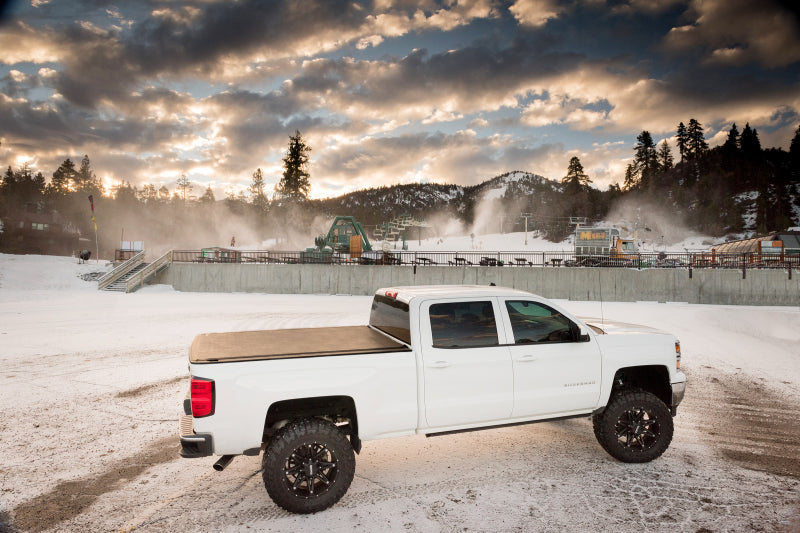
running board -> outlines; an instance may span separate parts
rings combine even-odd
[[[545,422],[549,422],[566,420],[580,418],[590,417],[592,413],[583,413],[585,414],[572,415],[550,418],[504,424],[454,430],[430,433],[425,434],[426,437],[432,437],[479,431],[496,429],[519,426]]]

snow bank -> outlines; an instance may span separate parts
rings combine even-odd
[[[45,290],[58,291],[96,291],[96,283],[89,283],[81,277],[89,277],[93,274],[101,274],[107,272],[110,268],[110,263],[103,261],[98,262],[91,260],[86,263],[79,263],[77,258],[56,256],[0,254],[0,289],[7,291],[16,291],[20,290],[29,291]]]

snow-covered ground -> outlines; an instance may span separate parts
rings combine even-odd
[[[367,442],[357,460],[356,477],[348,494],[334,507],[319,515],[293,517],[271,503],[261,483],[259,457],[239,457],[222,474],[211,470],[212,458],[188,460],[177,458],[177,422],[186,388],[188,347],[194,335],[204,332],[362,324],[368,317],[370,298],[357,296],[182,293],[165,286],[150,286],[130,295],[96,291],[96,283],[80,279],[108,269],[104,263],[79,264],[73,258],[0,255],[0,428],[4,456],[0,466],[0,529],[15,527],[27,531],[218,531],[656,531],[793,531],[800,526],[800,308],[624,303],[560,302],[574,313],[649,325],[670,331],[682,340],[683,367],[690,379],[686,399],[678,412],[674,442],[662,458],[644,465],[625,465],[612,460],[595,441],[588,419],[553,422],[426,439],[422,436]],[[484,237],[488,250],[517,249],[493,237]]]

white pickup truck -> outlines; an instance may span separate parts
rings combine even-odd
[[[680,370],[680,344],[675,337],[651,328],[606,322],[588,325],[550,301],[522,291],[492,286],[422,286],[380,289],[375,293],[368,326],[276,330],[204,334],[195,338],[190,349],[190,394],[185,401],[180,430],[183,457],[222,456],[213,467],[222,471],[235,455],[257,455],[263,450],[263,480],[270,497],[281,507],[294,513],[316,513],[336,503],[349,488],[362,441],[417,434],[434,435],[590,415],[597,440],[610,455],[624,462],[647,462],[664,453],[673,438],[673,417],[685,391],[685,376]]]

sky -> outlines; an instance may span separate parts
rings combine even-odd
[[[25,164],[49,178],[63,160],[90,157],[94,171],[109,189],[124,180],[140,188],[145,182],[175,190],[177,179],[186,174],[198,196],[210,185],[218,199],[246,190],[257,167],[262,169],[269,189],[280,179],[289,136],[299,130],[310,148],[311,197],[335,196],[365,187],[421,182],[473,185],[509,171],[522,170],[561,180],[572,156],[578,156],[596,188],[622,182],[638,133],[647,129],[657,142],[667,138],[677,154],[673,136],[679,121],[700,120],[711,146],[722,144],[732,123],[756,127],[763,146],[787,148],[800,120],[800,16],[780,0],[509,0],[376,0],[372,2],[327,0],[145,0],[113,3],[100,0],[0,0],[0,166],[18,168]]]

